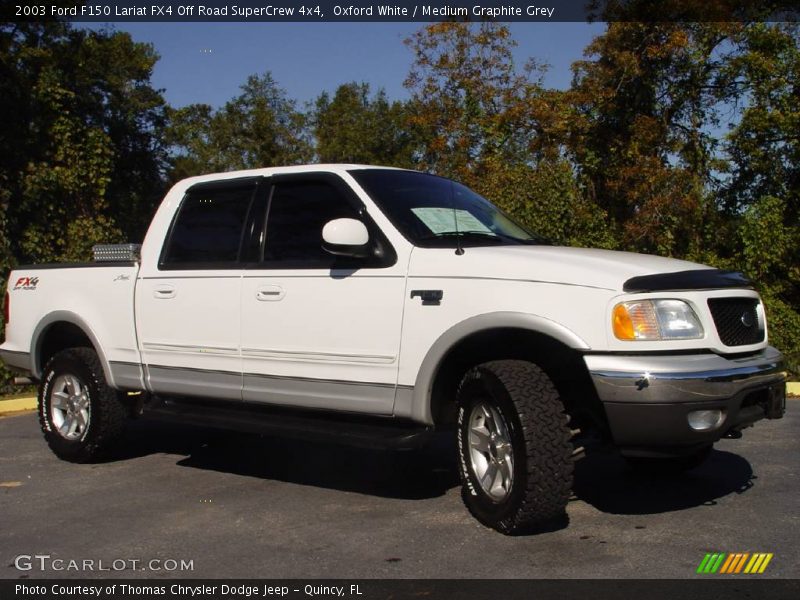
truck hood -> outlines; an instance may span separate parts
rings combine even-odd
[[[464,277],[535,281],[568,285],[576,285],[622,291],[624,283],[632,277],[710,268],[697,263],[637,253],[557,246],[504,246],[500,247],[466,247],[464,255],[456,255],[454,249],[416,249],[412,258],[409,275],[419,277]]]

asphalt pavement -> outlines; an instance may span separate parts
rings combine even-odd
[[[800,578],[800,400],[790,400],[786,417],[745,430],[743,439],[720,441],[708,461],[691,473],[670,477],[638,476],[613,452],[592,455],[577,463],[574,496],[568,507],[569,523],[557,531],[522,537],[505,537],[477,523],[462,505],[450,438],[442,437],[419,459],[393,453],[140,421],[131,423],[120,451],[102,464],[76,465],[60,461],[46,448],[33,413],[0,418],[0,578],[170,577],[219,578],[671,578],[702,577],[694,573],[707,552],[761,552],[774,554],[764,574],[727,577]]]

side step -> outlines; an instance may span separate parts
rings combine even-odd
[[[203,401],[168,398],[154,398],[144,408],[143,417],[178,423],[323,442],[331,442],[372,449],[413,449],[423,445],[433,436],[434,428],[391,417],[367,417],[350,413],[343,414],[319,410],[295,410],[278,407],[269,407],[245,403]]]

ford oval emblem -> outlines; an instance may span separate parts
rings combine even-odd
[[[740,318],[742,325],[748,328],[750,328],[753,324],[753,319],[751,314],[748,310],[748,312],[743,312]]]

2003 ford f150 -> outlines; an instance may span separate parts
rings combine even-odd
[[[46,441],[58,456],[72,461],[91,461],[118,437],[126,417],[149,411],[190,422],[335,439],[363,445],[409,447],[422,442],[434,430],[455,429],[464,501],[477,520],[507,534],[534,529],[563,516],[572,483],[573,459],[589,436],[614,444],[629,460],[685,468],[697,465],[721,437],[733,437],[760,418],[781,418],[786,407],[782,355],[767,344],[767,325],[760,297],[744,276],[688,262],[638,254],[547,245],[468,188],[447,179],[412,171],[353,165],[312,165],[210,175],[183,180],[172,188],[156,213],[142,246],[105,247],[94,263],[21,266],[11,274],[5,299],[6,339],[0,348],[2,360],[39,382],[39,416]]]

